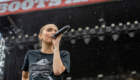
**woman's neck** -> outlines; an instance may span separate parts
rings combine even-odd
[[[41,52],[48,54],[50,54],[54,53],[53,46],[53,45],[42,44]]]

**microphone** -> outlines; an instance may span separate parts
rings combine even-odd
[[[59,31],[52,35],[52,38],[55,39],[60,35],[64,33],[65,31],[69,30],[70,26],[68,25],[65,26],[59,30]]]

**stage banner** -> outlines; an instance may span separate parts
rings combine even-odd
[[[8,15],[13,14],[21,13],[25,12],[29,12],[43,10],[56,8],[69,7],[81,5],[85,5],[90,4],[102,2],[113,1],[111,0],[13,0],[5,2],[0,2],[0,16]]]

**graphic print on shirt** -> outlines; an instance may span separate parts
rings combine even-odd
[[[31,70],[31,74],[30,75],[32,76],[32,80],[36,80],[34,79],[40,75],[43,77],[48,79],[49,80],[53,80],[51,76],[50,75],[53,71],[52,67],[52,63],[48,63],[50,62],[45,58],[46,59],[41,59],[41,60],[35,63],[31,64],[30,68]]]

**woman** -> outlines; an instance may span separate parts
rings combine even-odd
[[[70,55],[68,51],[64,50],[59,51],[59,43],[62,35],[59,36],[55,39],[53,39],[51,35],[56,33],[58,30],[56,26],[57,25],[52,24],[48,24],[42,27],[38,36],[39,36],[42,48],[38,50],[29,50],[26,54],[24,61],[24,63],[22,69],[22,80],[63,80],[63,78],[64,74],[68,74],[70,70]]]

